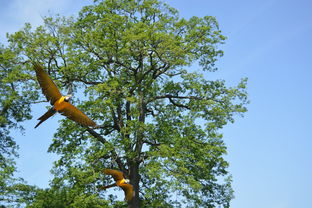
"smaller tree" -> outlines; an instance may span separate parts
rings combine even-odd
[[[21,70],[21,64],[17,55],[17,51],[11,49],[2,45],[0,47],[0,128],[0,204],[4,204],[8,206],[13,205],[17,205],[25,202],[24,197],[28,197],[34,187],[27,186],[25,181],[21,178],[15,178],[14,175],[16,168],[15,160],[18,156],[18,147],[14,139],[9,133],[13,130],[18,130],[23,131],[23,127],[19,124],[24,121],[32,118],[30,106],[32,102],[37,99],[36,93],[30,90],[34,82],[32,81],[28,71]]]

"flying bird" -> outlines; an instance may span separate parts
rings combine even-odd
[[[130,201],[133,197],[135,193],[131,184],[129,184],[129,180],[125,179],[124,174],[123,172],[117,170],[109,169],[104,169],[104,173],[108,175],[111,175],[115,181],[115,183],[107,186],[103,186],[99,188],[105,190],[105,189],[113,187],[118,186],[123,189],[125,195],[125,199],[126,201]]]
[[[60,92],[55,84],[49,76],[43,69],[41,65],[34,63],[33,65],[36,73],[37,79],[41,88],[43,93],[52,106],[45,114],[38,118],[39,122],[35,127],[36,128],[43,122],[53,115],[58,112],[70,119],[84,126],[88,126],[95,127],[97,126],[95,122],[69,102],[72,96],[73,95],[69,95],[63,96]]]

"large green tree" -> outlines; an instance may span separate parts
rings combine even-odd
[[[158,0],[95,0],[93,5],[87,6],[82,9],[77,19],[68,19],[61,17],[45,18],[45,24],[33,30],[28,23],[23,30],[9,36],[10,47],[24,63],[20,70],[31,69],[30,61],[40,62],[63,91],[69,89],[76,94],[74,103],[99,124],[100,128],[96,129],[84,128],[67,119],[62,120],[48,151],[61,155],[53,170],[54,176],[50,190],[39,191],[35,200],[29,202],[29,207],[42,207],[46,196],[57,198],[54,204],[62,203],[69,207],[97,207],[101,205],[117,207],[228,207],[232,196],[231,179],[227,170],[228,164],[224,159],[226,148],[219,130],[229,122],[233,122],[235,114],[240,114],[246,111],[247,96],[245,90],[247,80],[243,80],[234,87],[227,87],[224,80],[208,80],[209,74],[216,70],[215,62],[223,53],[218,47],[225,40],[214,17],[208,16],[202,17],[180,18],[176,10]],[[97,185],[109,184],[109,177],[102,173],[102,168],[115,168],[121,170],[128,176],[136,194],[132,201],[127,204],[107,195],[111,191],[99,192]],[[30,72],[30,80],[33,80],[34,73]],[[32,91],[38,94],[38,87]],[[43,125],[39,128],[48,128]]]

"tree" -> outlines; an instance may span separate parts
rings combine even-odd
[[[105,193],[99,193],[96,187],[101,184],[108,183],[109,178],[100,171],[105,168],[115,168],[125,172],[137,193],[127,207],[229,207],[229,203],[233,196],[230,176],[227,170],[228,164],[223,157],[226,152],[226,148],[219,130],[229,122],[233,122],[235,114],[241,114],[246,111],[247,95],[245,89],[247,80],[243,79],[236,87],[227,87],[224,80],[206,80],[209,73],[217,70],[214,64],[223,53],[218,47],[225,39],[218,27],[216,19],[210,16],[201,17],[180,18],[176,10],[158,0],[95,0],[94,5],[83,7],[77,19],[68,19],[58,16],[45,18],[45,24],[33,30],[29,24],[22,30],[9,37],[10,47],[21,52],[19,58],[26,62],[24,70],[31,68],[29,60],[41,63],[62,89],[68,88],[76,94],[76,104],[100,125],[99,129],[84,128],[69,120],[63,118],[48,151],[58,153],[62,157],[55,163],[54,174],[51,190],[71,190],[71,200],[67,207],[81,207],[74,203],[87,197],[98,198],[105,197]]]
[[[9,205],[10,204],[20,204],[24,202],[23,198],[29,195],[33,187],[26,185],[26,182],[21,178],[13,177],[16,170],[15,159],[18,155],[17,151],[18,147],[14,139],[9,133],[13,130],[19,130],[23,132],[23,128],[20,124],[21,122],[31,118],[31,108],[30,108],[32,101],[37,99],[36,93],[30,90],[34,82],[31,83],[28,71],[22,71],[18,64],[19,60],[16,51],[14,51],[1,45],[0,48],[0,106],[0,205],[3,204]]]

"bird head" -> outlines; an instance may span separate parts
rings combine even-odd
[[[64,100],[67,102],[69,102],[72,96],[71,94],[67,95],[66,95]]]
[[[129,184],[130,184],[130,180],[129,179],[125,179],[125,182]]]

